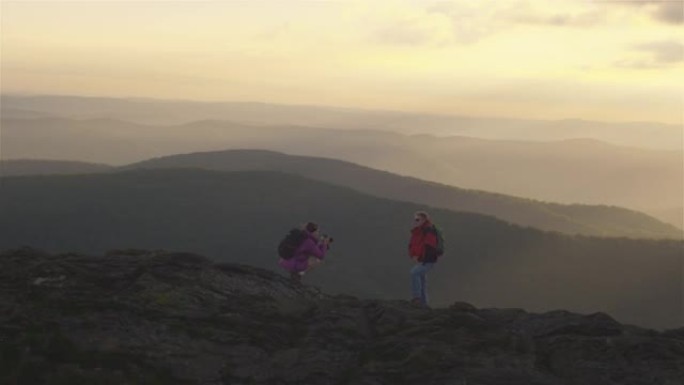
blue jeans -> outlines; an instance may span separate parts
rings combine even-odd
[[[425,263],[423,264],[416,264],[411,270],[411,276],[412,290],[413,298],[419,298],[421,302],[426,306],[428,302],[426,286],[427,282],[426,274],[434,265],[434,263]]]

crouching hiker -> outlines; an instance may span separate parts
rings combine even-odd
[[[302,276],[312,267],[321,262],[324,258],[332,238],[325,236],[321,237],[319,231],[318,225],[312,222],[307,222],[302,229],[292,229],[288,235],[280,242],[278,249],[279,257],[280,255],[279,265],[284,269],[290,273],[290,277],[294,283],[301,283]]]
[[[431,221],[428,214],[422,211],[414,213],[414,223],[408,248],[409,256],[417,263],[411,270],[412,303],[427,307],[428,302],[427,289],[427,272],[432,269],[437,260],[443,253],[443,239],[441,233]]]

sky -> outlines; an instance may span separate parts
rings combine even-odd
[[[608,121],[649,121],[684,124],[684,1],[492,0],[418,1],[305,1],[288,0],[214,1],[61,1],[1,0],[0,88],[3,94],[52,94],[220,101],[243,101],[319,105],[461,115],[546,119],[582,119]]]

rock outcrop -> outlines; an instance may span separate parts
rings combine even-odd
[[[198,255],[157,251],[114,251],[102,257],[69,254],[49,255],[28,248],[0,253],[0,384],[203,384],[402,385],[486,385],[505,384],[538,385],[567,384],[578,385],[645,384],[680,385],[684,376],[684,329],[661,332],[622,325],[605,314],[580,315],[562,311],[534,314],[518,309],[478,309],[464,302],[441,309],[418,308],[405,301],[378,301],[326,295],[312,287],[292,285],[288,279],[271,272],[246,266],[216,264]]]

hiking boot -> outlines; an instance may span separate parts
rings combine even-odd
[[[299,272],[291,272],[290,275],[290,280],[291,280],[293,284],[300,285],[302,284],[302,274]]]

